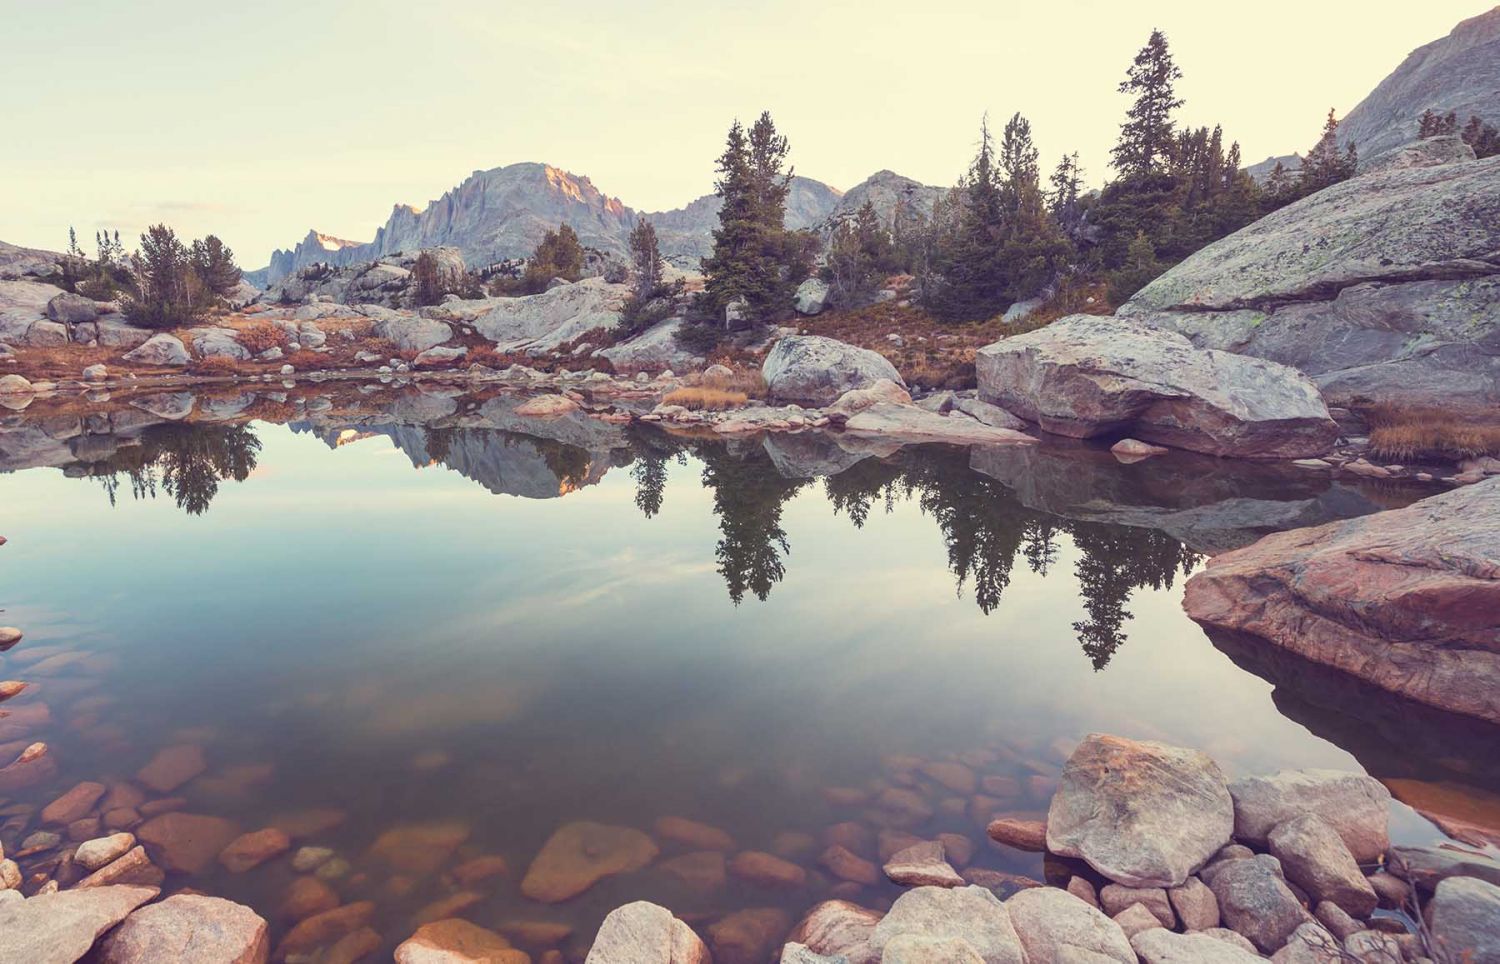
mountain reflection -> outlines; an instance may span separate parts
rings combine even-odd
[[[1202,555],[1248,544],[1266,533],[1361,515],[1408,497],[1287,467],[1178,453],[1124,466],[1099,447],[1058,442],[1022,447],[902,447],[876,440],[812,432],[745,438],[670,434],[646,423],[616,424],[578,412],[541,421],[517,415],[521,397],[505,393],[464,396],[455,391],[379,391],[292,402],[277,396],[157,396],[84,414],[27,412],[0,418],[0,472],[49,467],[101,483],[113,505],[125,489],[138,500],[164,493],[189,515],[205,514],[225,481],[244,481],[255,468],[261,445],[251,419],[280,423],[333,449],[386,439],[416,467],[442,466],[496,494],[549,500],[593,486],[613,468],[628,469],[637,509],[649,520],[662,513],[673,469],[694,466],[711,497],[719,535],[714,551],[718,571],[733,603],[766,599],[787,574],[794,542],[783,523],[784,506],[799,493],[820,490],[834,513],[862,529],[874,515],[913,501],[940,529],[957,595],[970,595],[986,615],[1002,609],[1017,564],[1044,578],[1066,564],[1077,584],[1083,616],[1073,625],[1080,647],[1097,670],[1125,643],[1131,596],[1141,589],[1169,589]]]

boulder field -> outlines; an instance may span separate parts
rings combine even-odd
[[[1360,679],[1380,689],[1455,714],[1500,724],[1500,493],[1500,479],[1491,479],[1402,508],[1320,526],[1269,535],[1252,545],[1217,556],[1188,581],[1183,606],[1192,618],[1209,628],[1239,632]]]

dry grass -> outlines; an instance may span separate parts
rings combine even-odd
[[[323,369],[330,366],[330,360],[329,355],[304,349],[293,353],[283,359],[281,363],[293,365],[299,371]]]
[[[281,328],[269,323],[255,323],[239,329],[236,336],[239,343],[253,354],[258,355],[273,348],[286,348],[290,343],[290,337]]]
[[[196,374],[207,376],[232,376],[240,373],[244,370],[239,362],[226,356],[220,356],[216,355],[205,358],[199,361],[192,367],[192,371]]]
[[[730,375],[703,375],[697,386],[709,390],[741,395],[747,398],[764,398],[766,394],[766,384],[758,367],[724,366],[732,369]]]
[[[1376,405],[1362,413],[1370,426],[1371,453],[1383,459],[1402,461],[1429,459],[1453,461],[1485,455],[1500,456],[1500,419],[1486,419],[1480,415],[1456,413],[1441,409]]]
[[[745,392],[728,390],[703,385],[679,388],[667,394],[663,399],[663,404],[680,406],[693,410],[722,411],[742,407],[748,400],[748,396]]]

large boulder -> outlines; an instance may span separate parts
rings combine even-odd
[[[707,947],[693,930],[664,907],[645,901],[636,901],[613,910],[604,919],[586,959],[586,964],[709,964],[710,956]]]
[[[1440,959],[1474,963],[1500,961],[1500,887],[1473,877],[1454,877],[1439,882],[1429,906],[1432,939]]]
[[[980,349],[975,360],[981,397],[1054,433],[1081,438],[1118,434],[1214,455],[1253,458],[1300,458],[1326,454],[1339,432],[1314,384],[1285,366],[1217,351],[1199,350],[1184,336],[1124,320],[1076,314],[1033,332],[1009,338]]]
[[[1310,811],[1278,824],[1269,835],[1270,853],[1279,860],[1287,879],[1301,887],[1314,903],[1329,901],[1355,917],[1366,918],[1375,910],[1378,902],[1375,891],[1361,871],[1351,852],[1331,824]]]
[[[102,964],[153,964],[164,961],[211,961],[226,964],[265,964],[269,954],[268,923],[249,908],[226,899],[201,895],[179,894],[135,911],[104,939],[99,959]]]
[[[1365,168],[1365,174],[1380,171],[1440,166],[1446,164],[1467,162],[1476,160],[1475,150],[1459,135],[1453,134],[1421,139],[1404,145],[1385,155]]]
[[[864,408],[847,420],[844,427],[846,432],[857,435],[865,435],[911,443],[942,442],[955,444],[1014,445],[1032,445],[1037,440],[1022,432],[990,426],[961,413],[942,415],[911,405],[880,401]],[[840,397],[840,405],[849,398],[850,392]]]
[[[1312,528],[1270,535],[1247,548],[1219,555],[1187,583],[1183,606],[1192,618],[1211,628],[1245,634],[1356,677],[1383,690],[1454,713],[1500,723],[1500,578],[1500,478],[1493,479],[1426,499],[1404,508]]]
[[[942,939],[956,938],[965,942],[979,955],[984,964],[1025,964],[1026,953],[1005,906],[990,890],[976,885],[961,888],[921,887],[907,891],[896,900],[887,914],[875,927],[871,937],[871,945],[878,951],[884,952],[894,939],[906,935]]]
[[[588,278],[573,284],[564,285],[533,296],[490,299],[478,302],[446,306],[446,311],[471,317],[475,329],[503,351],[545,351],[575,340],[593,329],[612,331],[618,327],[629,288],[625,285],[607,283],[601,278]]]
[[[386,310],[373,313],[378,316],[370,331],[374,336],[388,340],[400,351],[422,352],[447,342],[452,338],[453,332],[450,326],[439,321],[406,313]]]
[[[883,378],[903,388],[905,383],[893,365],[878,353],[821,336],[795,335],[781,338],[769,352],[762,366],[762,374],[772,400],[819,406],[831,405],[850,390],[870,387]]]
[[[220,357],[236,360],[248,360],[251,356],[251,352],[237,340],[235,330],[221,327],[205,327],[192,329],[188,332],[193,344],[194,349],[201,358]]]
[[[66,324],[75,324],[95,321],[99,315],[99,307],[93,300],[74,293],[65,292],[57,295],[48,301],[46,308],[47,317],[53,321]]]
[[[880,959],[880,952],[873,944],[874,932],[883,915],[879,912],[843,900],[830,900],[818,904],[811,908],[789,935],[788,941],[805,947],[817,954],[835,958],[843,958],[850,964],[876,964]]]
[[[0,961],[34,964],[72,964],[87,954],[97,938],[124,919],[137,907],[156,896],[159,891],[156,887],[115,885],[63,891],[35,896],[27,899],[0,901]]]
[[[807,316],[817,315],[822,312],[826,304],[830,291],[829,285],[820,279],[814,277],[807,279],[800,284],[796,291],[794,299],[794,307],[799,314]]]
[[[1226,925],[1251,940],[1263,953],[1270,954],[1280,949],[1300,926],[1313,920],[1281,877],[1276,859],[1263,854],[1251,858],[1231,860],[1215,872],[1210,883]]]
[[[1012,922],[1026,950],[1028,964],[1068,964],[1080,960],[1100,964],[1110,961],[1135,964],[1136,957],[1122,928],[1099,910],[1067,891],[1053,887],[1035,887],[1021,890],[1004,902]]]
[[[1473,162],[1421,167],[1389,167],[1322,190],[1202,249],[1146,287],[1119,311],[1120,316],[1187,335],[1198,347],[1228,350],[1288,365],[1312,377],[1327,397],[1340,403],[1362,399],[1486,410],[1500,402],[1500,156]]]
[[[191,357],[181,340],[169,334],[159,332],[134,349],[123,356],[123,360],[137,364],[156,366],[183,366],[188,364]]]
[[[1134,741],[1109,735],[1091,734],[1079,745],[1065,765],[1047,816],[1047,847],[1057,855],[1081,858],[1109,879],[1133,887],[1177,887],[1229,842],[1234,828],[1233,803],[1220,768],[1202,752],[1146,741]]]
[[[683,347],[676,338],[684,321],[680,318],[669,318],[632,337],[595,352],[597,356],[607,359],[617,372],[629,374],[644,370],[658,371],[666,369],[681,371],[698,368],[703,362],[704,356]]]

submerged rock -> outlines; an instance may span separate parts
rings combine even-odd
[[[711,958],[705,944],[689,926],[676,918],[664,907],[645,901],[638,901],[615,909],[605,917],[586,959],[586,964],[710,964]]]
[[[603,878],[640,869],[655,859],[660,850],[649,836],[636,829],[580,821],[564,825],[551,836],[533,861],[521,883],[521,893],[532,899],[551,903],[567,900],[587,890]]]
[[[1187,583],[1183,606],[1193,619],[1210,627],[1249,634],[1317,663],[1325,664],[1395,694],[1450,712],[1500,724],[1500,625],[1494,618],[1500,603],[1500,480],[1496,478],[1363,518],[1269,536],[1250,547],[1216,557]]]
[[[1196,348],[1183,336],[1131,322],[1089,315],[1074,315],[1041,329],[981,348],[976,359],[981,397],[1054,433],[1082,438],[1126,432],[1141,440],[1215,455],[1248,458],[1296,458],[1318,456],[1329,451],[1339,432],[1314,384],[1295,370],[1262,360]]]
[[[1110,880],[1136,887],[1176,887],[1229,842],[1234,828],[1234,807],[1220,767],[1203,753],[1147,741],[1138,742],[1108,735],[1090,734],[1068,759],[1049,808],[1046,829],[1048,850],[1058,855],[1082,858]]]

